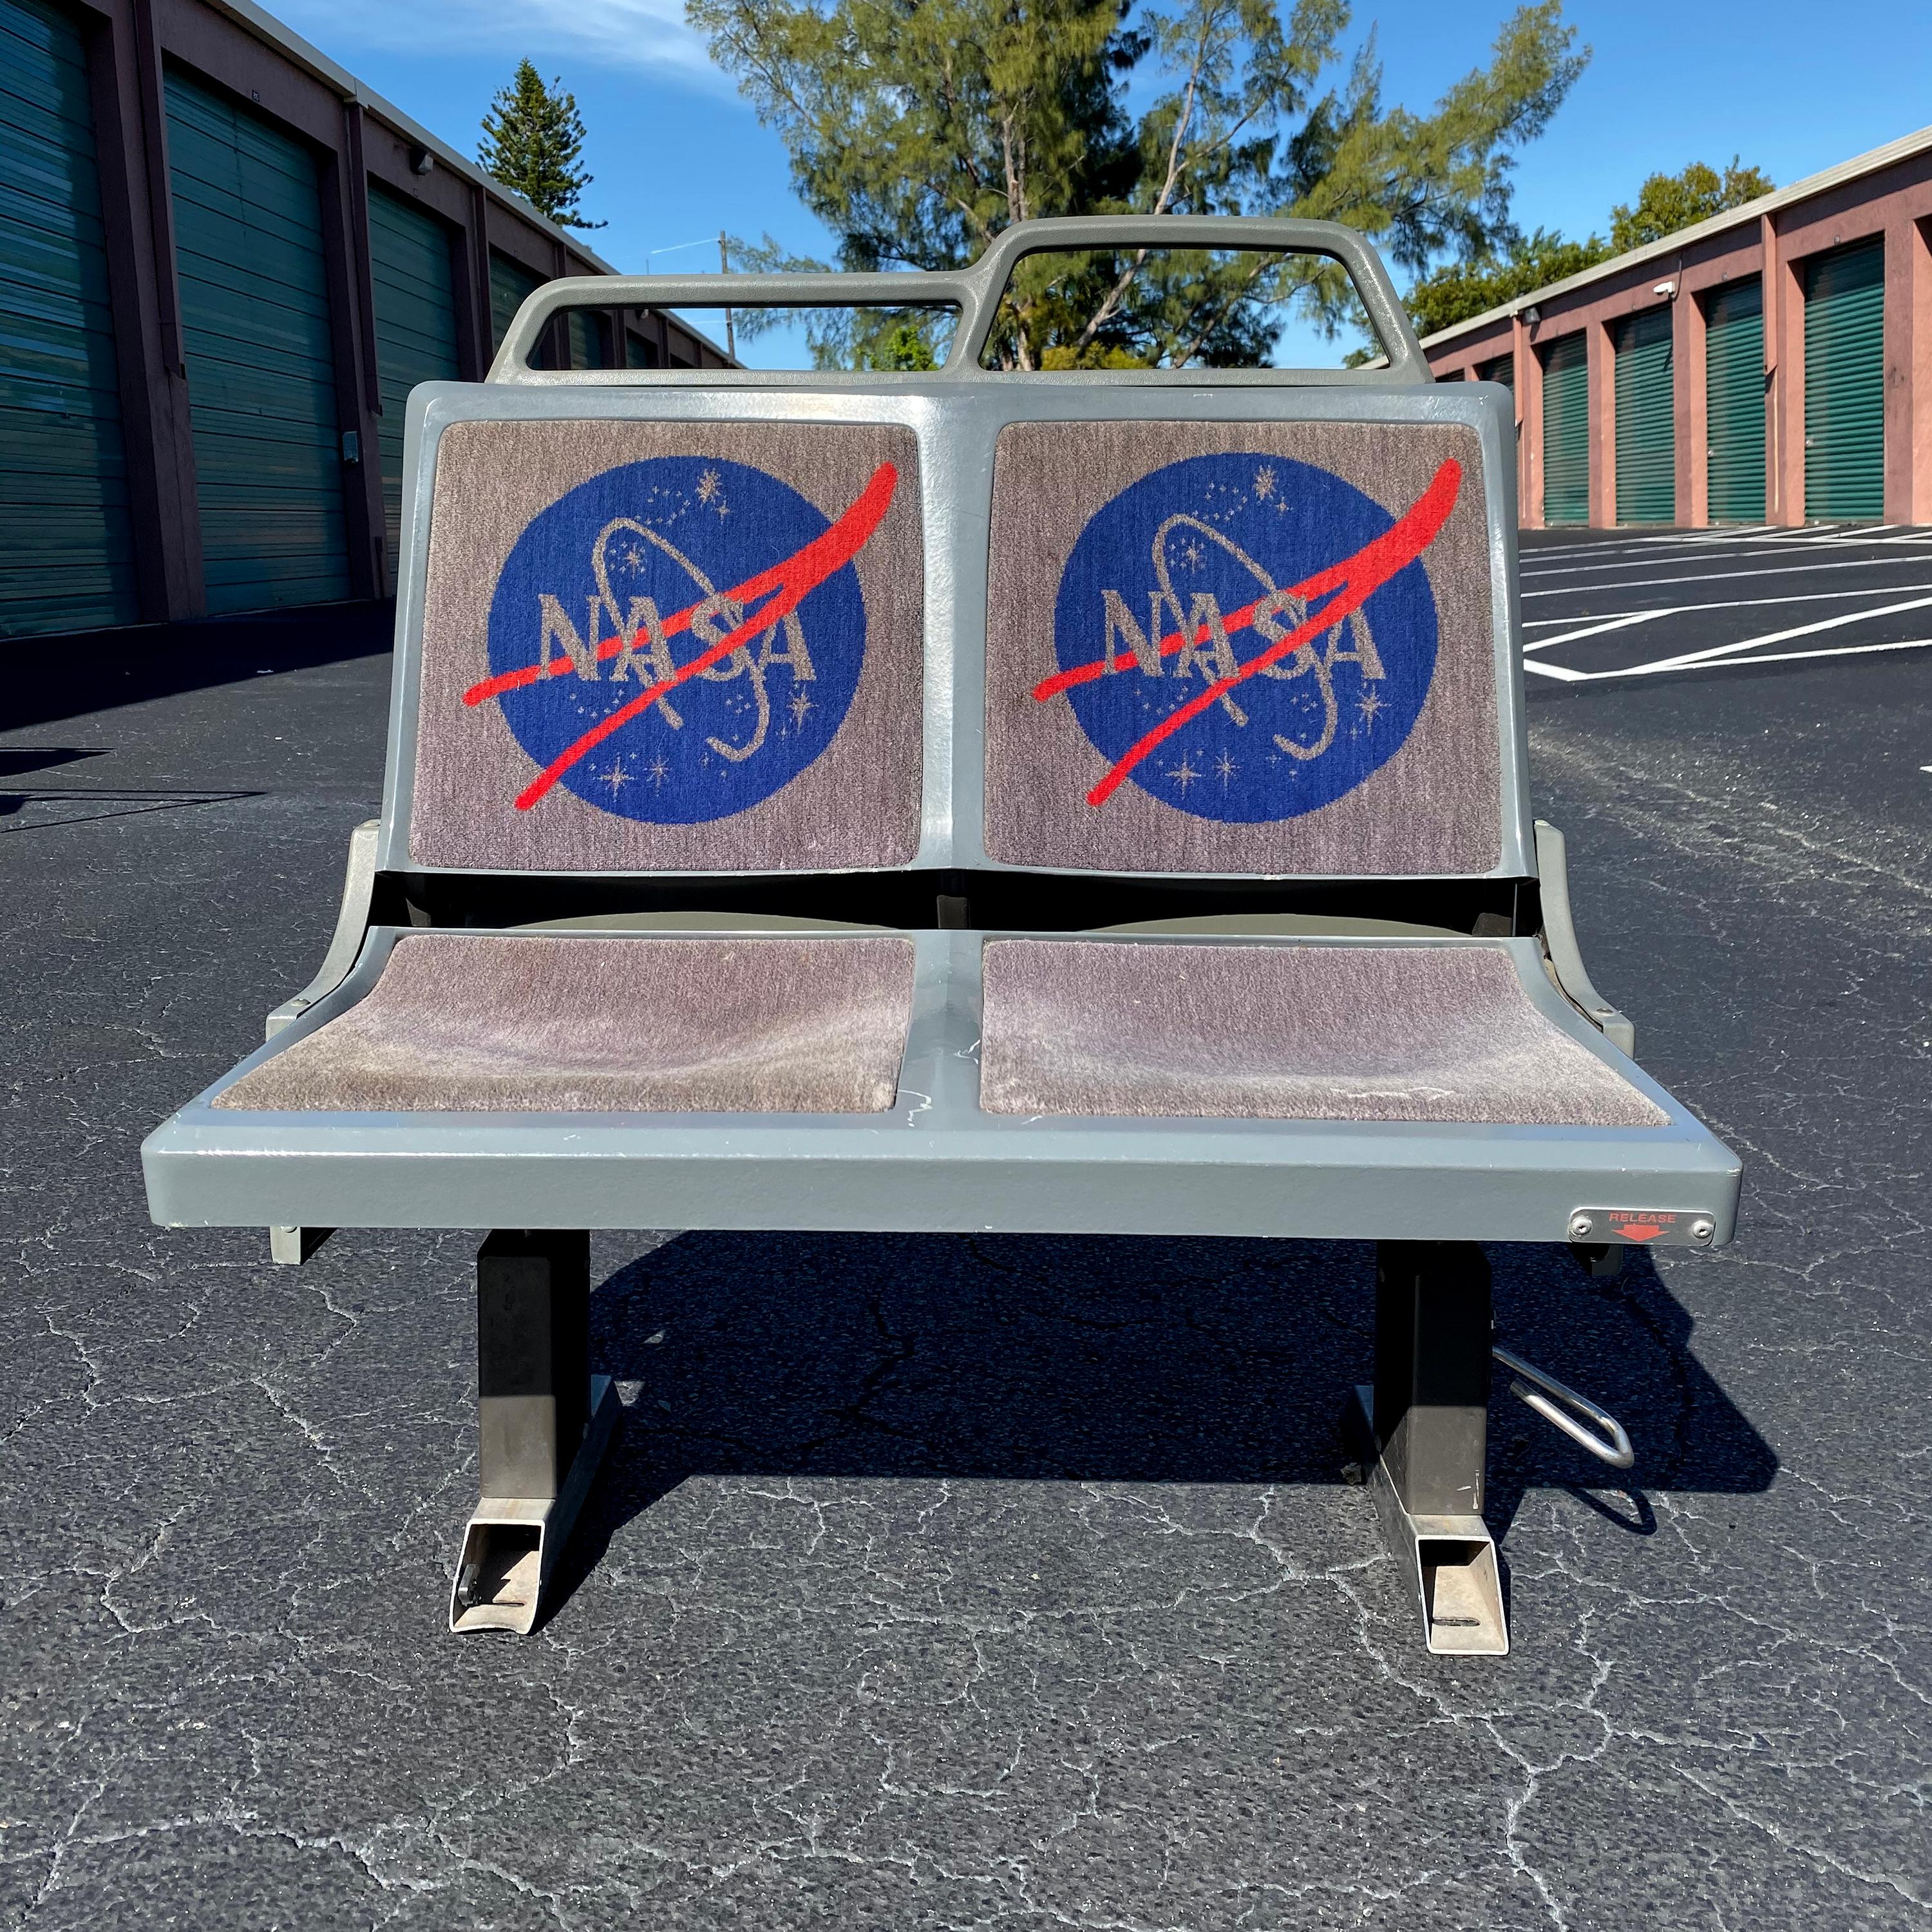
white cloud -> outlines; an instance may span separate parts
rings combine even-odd
[[[448,56],[453,50],[526,55],[540,64],[554,57],[590,55],[608,65],[641,70],[667,72],[727,92],[729,84],[709,59],[703,43],[685,22],[682,0],[278,0],[275,12],[306,38],[352,69],[354,44],[412,54]]]

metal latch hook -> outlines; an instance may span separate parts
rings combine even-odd
[[[1606,1410],[1506,1349],[1496,1346],[1491,1353],[1514,1377],[1510,1392],[1568,1438],[1611,1467],[1626,1470],[1634,1464],[1634,1452],[1628,1436],[1620,1423]],[[1565,1412],[1566,1408],[1586,1418],[1604,1433],[1597,1436]]]

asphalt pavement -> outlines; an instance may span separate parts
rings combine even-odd
[[[262,1012],[310,975],[328,936],[348,829],[377,806],[388,670],[374,612],[220,628],[221,682],[193,638],[27,646],[42,681],[0,746],[7,1121],[0,1198],[0,1922],[32,1928],[1022,1927],[1734,1932],[1932,1924],[1932,1640],[1928,1551],[1927,939],[1932,932],[1932,650],[1851,649],[1932,637],[1932,531],[1534,537],[1525,550],[1537,806],[1567,831],[1584,952],[1600,988],[1636,1020],[1640,1058],[1745,1159],[1740,1240],[1720,1253],[1663,1253],[1596,1282],[1550,1251],[1494,1249],[1499,1340],[1613,1408],[1638,1446],[1628,1478],[1611,1477],[1496,1390],[1490,1513],[1508,1564],[1515,1650],[1504,1660],[1428,1658],[1335,1437],[1342,1392],[1369,1367],[1372,1252],[1360,1244],[695,1234],[596,1239],[595,1352],[628,1406],[555,1613],[535,1638],[453,1640],[443,1630],[450,1566],[474,1485],[472,1234],[338,1234],[304,1269],[272,1268],[261,1234],[152,1228],[136,1162],[142,1135],[259,1040]]]

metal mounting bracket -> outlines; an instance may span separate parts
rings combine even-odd
[[[1374,1389],[1363,1384],[1353,1389],[1345,1412],[1345,1436],[1374,1501],[1383,1542],[1402,1571],[1402,1580],[1420,1610],[1427,1648],[1432,1654],[1504,1655],[1510,1647],[1494,1538],[1480,1515],[1463,1514],[1412,1514],[1405,1504],[1374,1426]]]
[[[500,1629],[527,1635],[535,1627],[544,1591],[586,1497],[621,1409],[611,1379],[588,1374],[589,1240],[584,1231],[498,1230],[482,1244],[476,1262],[478,1354],[479,1502],[466,1526],[452,1590],[448,1624],[452,1633]]]
[[[1490,1275],[1480,1246],[1459,1242],[1386,1242],[1378,1244],[1375,1382],[1353,1389],[1344,1408],[1344,1436],[1376,1502],[1383,1539],[1420,1610],[1428,1650],[1439,1655],[1507,1654],[1508,1640],[1496,1544],[1483,1519],[1492,1324]]]
[[[498,1628],[527,1635],[533,1628],[544,1591],[580,1513],[620,1413],[621,1404],[611,1378],[596,1375],[589,1381],[590,1423],[559,1495],[551,1499],[482,1496],[466,1528],[452,1594],[448,1626],[454,1634]]]

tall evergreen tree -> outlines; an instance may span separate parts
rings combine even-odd
[[[588,230],[608,224],[583,220],[578,211],[578,196],[594,177],[579,167],[586,131],[573,94],[555,78],[547,86],[533,63],[525,58],[519,62],[510,84],[499,90],[483,120],[478,160],[491,176],[530,202],[541,214],[562,226]]]
[[[1400,265],[1419,271],[1444,254],[1476,255],[1509,241],[1509,172],[1516,152],[1546,126],[1584,64],[1557,0],[1522,6],[1502,26],[1490,56],[1423,113],[1384,102],[1373,37],[1346,64],[1346,0],[686,0],[688,17],[788,149],[800,198],[835,234],[845,268],[952,268],[971,262],[1008,224],[1030,217],[1096,213],[1264,213],[1336,218],[1361,228]],[[992,345],[1000,362],[1018,368],[1254,363],[1270,353],[1287,301],[1300,301],[1332,327],[1352,314],[1344,281],[1307,259],[1178,249],[1036,257],[1022,265]]]

